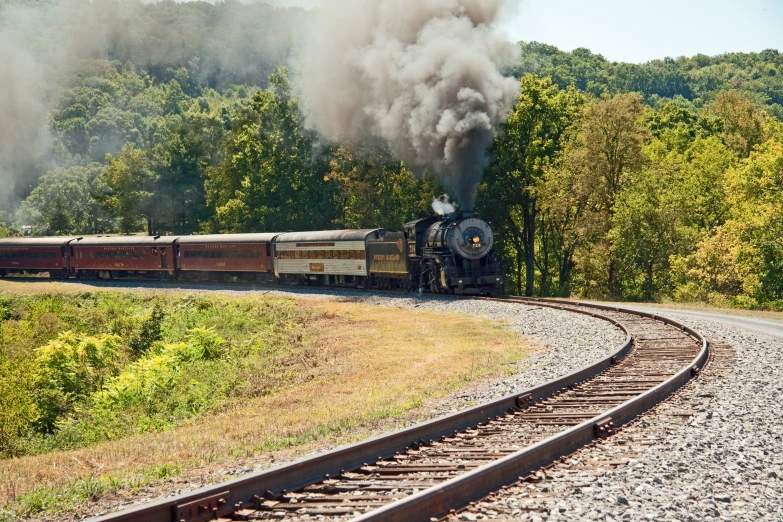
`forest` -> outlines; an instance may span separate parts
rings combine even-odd
[[[70,3],[67,17],[58,3],[0,2],[0,66],[27,73],[14,76],[11,88],[0,87],[0,108],[7,116],[0,125],[0,181],[8,188],[0,199],[0,236],[20,234],[27,225],[37,234],[75,235],[142,232],[153,234],[224,233],[401,226],[405,221],[432,214],[431,202],[447,190],[433,173],[404,164],[384,142],[365,144],[331,142],[308,127],[301,108],[296,71],[297,32],[311,14],[300,9],[236,3],[111,2],[102,1]],[[569,53],[542,43],[520,41],[521,59],[506,72],[520,81],[517,101],[491,147],[476,205],[477,213],[492,224],[508,275],[508,291],[515,294],[642,301],[667,300],[783,310],[783,61],[777,50],[662,59],[643,64],[615,63],[582,48]],[[29,104],[8,108],[12,90],[30,92]]]

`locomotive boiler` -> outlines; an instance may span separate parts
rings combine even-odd
[[[421,290],[427,290],[433,293],[484,294],[502,293],[504,284],[502,266],[493,251],[494,239],[493,231],[487,222],[475,217],[472,212],[460,211],[445,215],[427,218],[409,223],[405,225],[412,276]]]

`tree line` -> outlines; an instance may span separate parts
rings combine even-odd
[[[721,305],[783,308],[783,225],[780,215],[783,205],[783,131],[780,123],[783,59],[776,51],[656,61],[640,65],[611,63],[585,49],[566,53],[542,44],[522,42],[522,61],[511,71],[519,76],[521,94],[489,152],[490,162],[479,190],[477,211],[494,226],[511,293],[542,296],[576,296],[637,300],[699,300]],[[219,233],[402,226],[405,221],[431,214],[431,201],[445,190],[429,172],[413,172],[382,143],[331,143],[307,128],[298,102],[295,74],[277,67],[268,78],[244,77],[249,82],[204,80],[194,63],[151,67],[143,61],[90,59],[81,61],[59,77],[50,119],[56,166],[44,174],[0,228],[0,236],[19,232],[22,225],[31,225],[36,233],[71,235],[142,231],[151,234]],[[185,9],[179,4],[169,4],[167,10]]]

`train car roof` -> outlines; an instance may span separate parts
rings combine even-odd
[[[345,230],[284,233],[277,236],[274,243],[299,242],[334,241],[365,241],[368,236],[382,229],[365,229],[363,230]]]
[[[250,233],[248,234],[226,234],[200,235],[179,237],[176,242],[181,245],[192,244],[214,244],[261,243],[268,243],[273,241],[279,234],[273,233]]]
[[[75,239],[77,239],[72,237],[53,237],[31,238],[28,237],[24,238],[4,238],[0,239],[0,247],[17,247],[21,246],[32,247],[41,247],[62,246]]]
[[[93,237],[83,238],[72,243],[71,246],[152,246],[159,245],[168,246],[173,244],[174,240],[178,239],[178,236],[105,236],[101,237]]]

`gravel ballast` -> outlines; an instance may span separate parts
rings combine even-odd
[[[719,377],[704,375],[684,389],[680,395],[689,397],[690,403],[677,397],[662,406],[603,444],[588,448],[576,454],[563,466],[554,468],[547,478],[540,482],[515,485],[483,502],[478,502],[472,512],[462,515],[478,519],[511,518],[523,520],[688,520],[783,520],[783,428],[781,399],[783,395],[783,341],[716,322],[682,317],[673,312],[666,315],[687,324],[707,336],[731,344],[737,354],[731,371]],[[599,473],[583,468],[596,459],[606,462],[617,461],[625,464],[607,467]],[[678,421],[671,420],[682,413],[672,409],[682,404],[694,406],[693,415]]]

